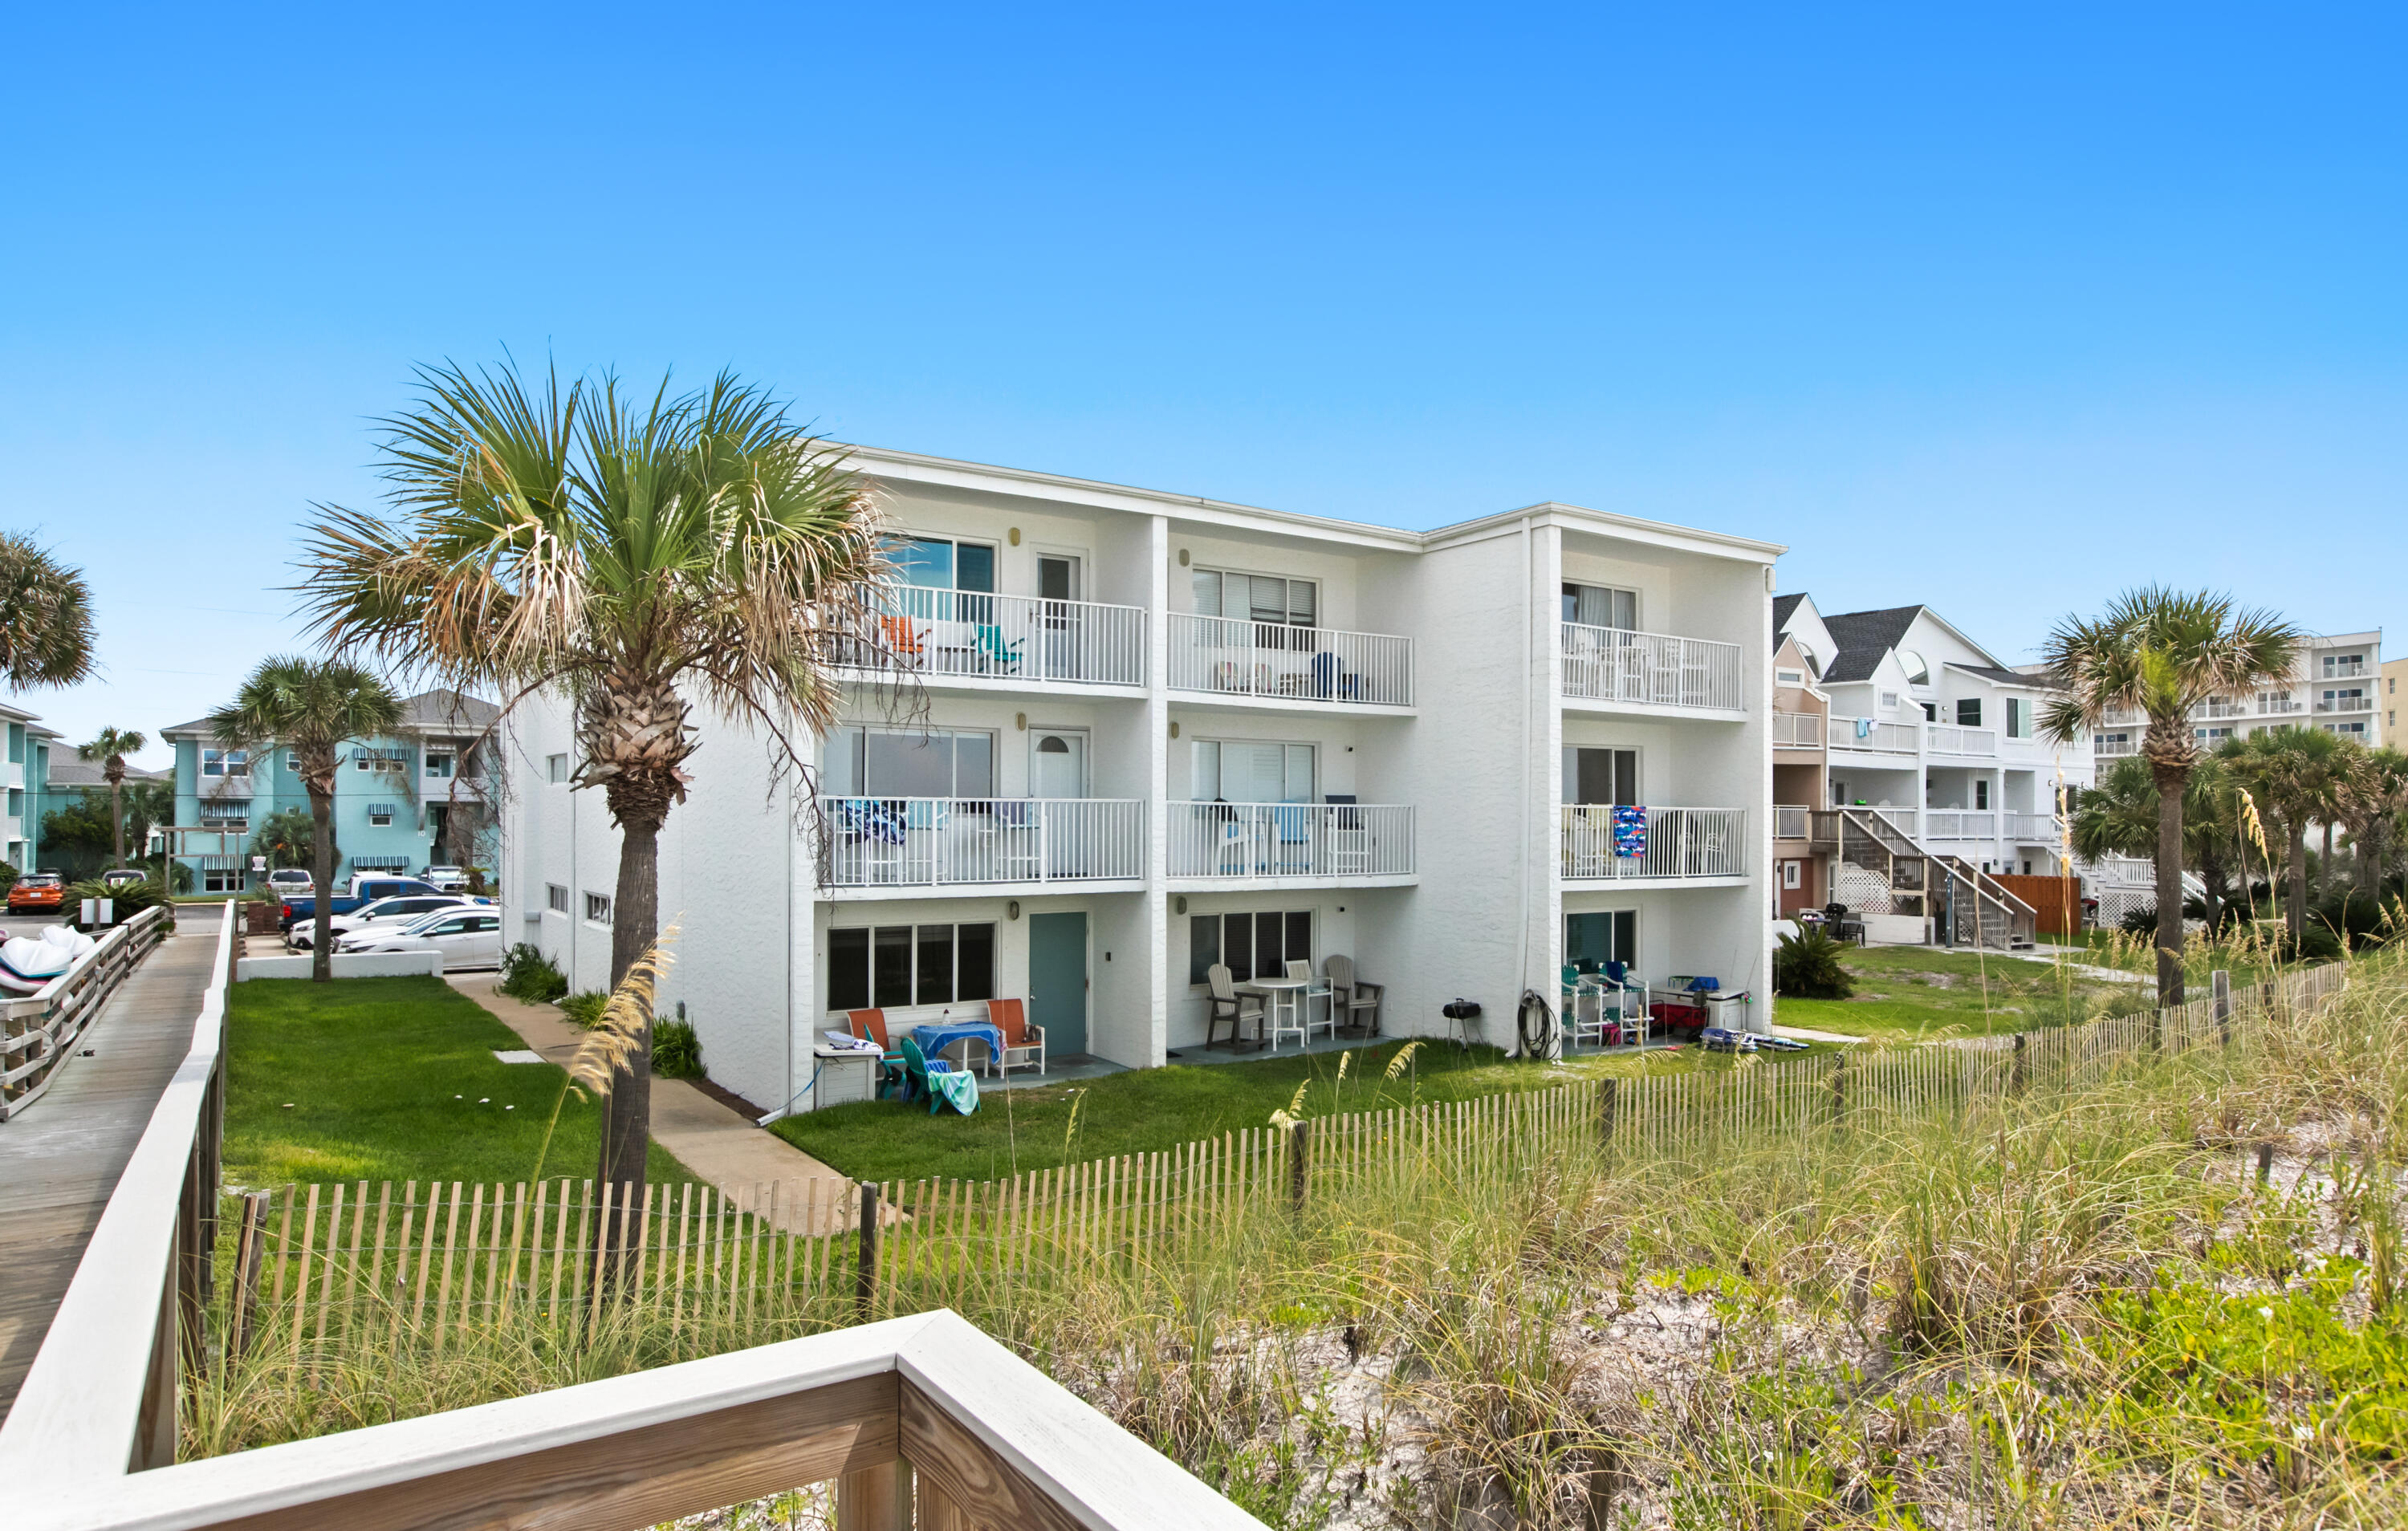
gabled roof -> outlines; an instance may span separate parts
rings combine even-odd
[[[1827,683],[1871,680],[1882,658],[1901,643],[1916,617],[1926,609],[1920,605],[1827,616],[1823,619],[1838,648],[1822,677]]]
[[[72,748],[53,751],[48,774],[48,781],[50,787],[106,787],[103,761],[83,761]],[[148,770],[129,765],[126,769],[126,780],[174,780],[174,770]]]
[[[401,705],[401,733],[474,736],[492,726],[501,711],[494,704],[450,689],[437,688],[406,698]],[[208,737],[211,731],[206,717],[162,729],[162,737]]]
[[[1774,647],[1777,651],[1791,617],[1807,596],[1802,593],[1779,594],[1774,597],[1772,628]]]
[[[2044,690],[2059,690],[2064,689],[2043,673],[1945,661],[1944,667],[1990,680],[1996,683],[2023,689]]]

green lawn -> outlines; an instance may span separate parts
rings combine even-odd
[[[1856,996],[1844,1001],[1782,998],[1775,1010],[1779,1023],[1851,1035],[1888,1043],[2029,1031],[2082,1020],[2111,1004],[2125,1008],[2140,1002],[2143,986],[2091,980],[2056,966],[2003,956],[1918,947],[1849,948],[1844,960],[1856,981]]]
[[[1354,1051],[1342,1084],[1337,1078],[1341,1054],[1326,1053],[1126,1072],[1074,1084],[984,1093],[972,1118],[885,1101],[841,1106],[783,1119],[772,1130],[852,1178],[878,1180],[936,1176],[985,1180],[1071,1162],[1151,1151],[1267,1123],[1272,1112],[1288,1108],[1300,1083],[1310,1080],[1302,1113],[1311,1117],[1551,1087],[1568,1079],[1635,1072],[1730,1067],[1731,1058],[1696,1049],[1576,1059],[1557,1067],[1509,1061],[1494,1047],[1464,1051],[1429,1041],[1417,1048],[1402,1078],[1389,1082],[1384,1071],[1406,1044],[1398,1040]],[[1811,1055],[1800,1053],[1766,1057],[1768,1064]]]
[[[326,984],[287,980],[252,980],[229,990],[225,1181],[230,1185],[270,1186],[291,1181],[417,1180],[517,1181],[530,1177],[566,1076],[553,1065],[502,1065],[493,1052],[525,1045],[508,1026],[438,979],[423,978],[350,979]],[[598,1151],[596,1106],[569,1096],[541,1163],[547,1175],[591,1176]],[[652,1180],[681,1181],[694,1177],[655,1144],[648,1166]]]

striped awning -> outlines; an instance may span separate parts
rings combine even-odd
[[[236,855],[204,855],[186,859],[196,863],[199,870],[208,871],[241,870],[247,866],[247,858]]]
[[[357,855],[350,858],[352,868],[356,871],[395,871],[405,869],[408,864],[408,859],[403,856],[371,855]]]
[[[390,803],[371,803],[366,810],[372,815],[394,816],[397,815],[397,807]]]

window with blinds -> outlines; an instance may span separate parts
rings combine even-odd
[[[995,735],[987,731],[897,730],[843,727],[832,734],[823,762],[823,789],[831,796],[983,798],[996,794]]]
[[[1194,741],[1192,799],[1198,802],[1263,803],[1309,803],[1314,799],[1315,747],[1309,744],[1206,739]]]
[[[1562,585],[1562,621],[1578,624],[1623,630],[1638,629],[1638,594],[1630,590],[1567,582]]]
[[[1317,586],[1312,580],[1203,569],[1192,571],[1197,614],[1267,624],[1303,627],[1317,626]]]

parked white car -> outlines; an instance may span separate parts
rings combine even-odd
[[[339,937],[366,930],[388,927],[399,928],[435,911],[467,907],[492,907],[492,901],[465,895],[415,894],[394,895],[373,902],[349,913],[331,916],[329,924],[341,951]],[[314,943],[314,922],[296,922],[285,937],[289,950],[309,951]]]
[[[465,892],[468,886],[468,878],[465,868],[455,866],[429,866],[424,867],[420,875],[420,880],[447,892]]]
[[[441,953],[444,972],[499,967],[502,948],[499,912],[491,907],[469,907],[434,911],[402,926],[362,930],[337,939],[337,952],[340,953],[398,952],[435,951]]]
[[[270,895],[280,898],[297,895],[306,896],[313,893],[312,876],[308,870],[300,868],[277,868],[266,873],[266,891]]]

